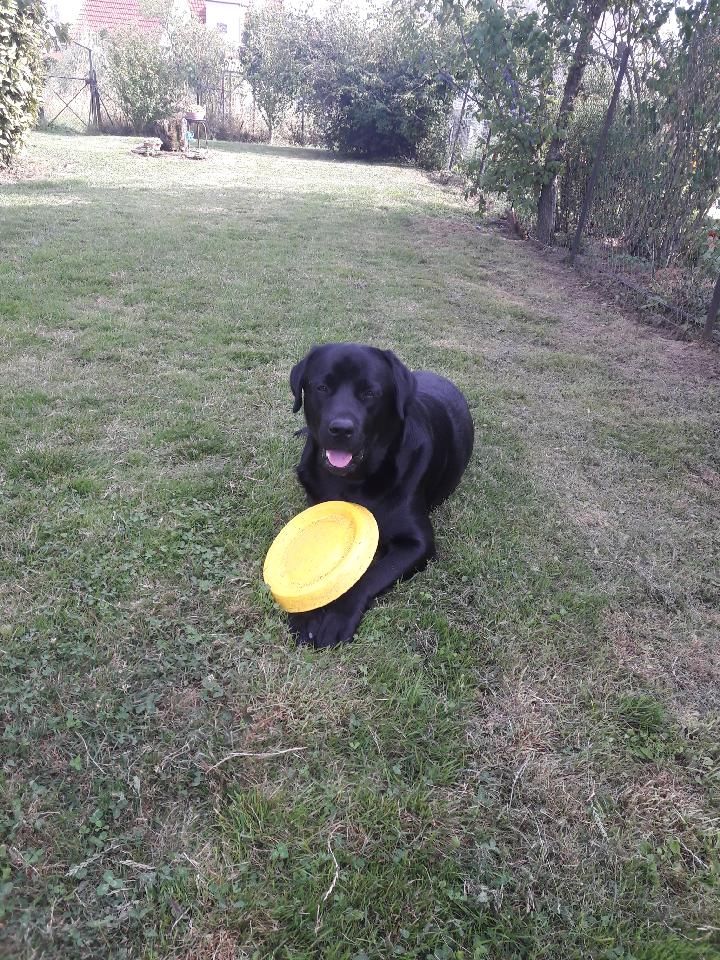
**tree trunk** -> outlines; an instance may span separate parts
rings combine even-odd
[[[720,274],[717,280],[708,310],[702,337],[704,341],[710,341],[713,335],[714,325],[720,309]]]
[[[186,123],[182,117],[176,117],[170,119],[159,121],[149,125],[148,132],[162,141],[162,151],[176,152],[182,151],[185,145],[185,136],[187,128]]]
[[[605,152],[630,54],[630,48],[627,44],[623,49],[613,92],[596,148],[595,154],[583,201],[569,258],[569,264],[574,264],[579,248],[586,221],[592,201],[593,193]]]
[[[536,236],[541,243],[550,244],[554,241],[557,195],[557,180],[558,168],[562,158],[567,126],[577,97],[591,47],[591,40],[598,21],[605,11],[609,0],[595,0],[590,7],[582,32],[575,49],[566,81],[553,137],[548,148],[543,174],[543,183],[538,201]]]

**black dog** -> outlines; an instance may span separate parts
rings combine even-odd
[[[468,463],[473,448],[473,424],[465,398],[451,382],[430,372],[411,372],[392,352],[361,345],[341,343],[316,347],[291,370],[290,385],[295,398],[294,413],[304,404],[308,436],[297,473],[311,504],[331,500],[351,501],[366,506],[375,516],[380,532],[379,553],[360,581],[336,601],[320,609],[290,616],[290,627],[300,643],[326,648],[351,639],[371,601],[398,581],[423,568],[436,552],[429,512],[445,500],[456,487]]]

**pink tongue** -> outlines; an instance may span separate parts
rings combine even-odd
[[[347,466],[352,460],[352,454],[344,451],[326,450],[327,459],[333,467],[339,468],[341,469]]]

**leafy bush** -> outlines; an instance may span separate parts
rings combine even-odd
[[[306,55],[303,18],[279,5],[269,4],[260,8],[251,8],[246,19],[240,58],[246,80],[252,90],[255,101],[268,129],[268,139],[272,143],[274,133],[301,92],[303,68]]]
[[[244,74],[271,135],[294,106],[311,125],[310,139],[343,153],[371,157],[412,159],[426,166],[439,166],[444,158],[447,108],[452,90],[437,78],[441,47],[439,30],[420,22],[409,10],[385,12],[375,24],[333,7],[317,18],[270,5],[249,11],[241,53]],[[301,130],[293,130],[294,138],[304,143],[308,137],[304,122]]]
[[[50,35],[45,6],[43,0],[0,0],[0,166],[8,165],[23,141],[24,136],[36,119],[42,85],[43,57]]]
[[[115,33],[107,49],[108,74],[116,97],[128,121],[136,133],[143,133],[149,125],[165,119],[178,111],[184,94],[181,75],[170,47],[159,43],[159,37],[131,28]]]
[[[588,235],[613,239],[628,255],[642,259],[661,269],[683,263],[707,269],[711,278],[717,275],[704,221],[720,189],[720,92],[712,86],[720,45],[720,20],[711,30],[694,30],[686,44],[675,38],[664,43],[644,74],[634,77],[632,94],[624,90],[608,140],[595,193]],[[574,229],[586,189],[613,83],[612,72],[606,67],[591,72],[583,98],[569,122],[560,188],[560,224],[567,233]]]
[[[114,33],[106,48],[107,70],[112,88],[127,120],[135,132],[140,133],[177,113],[182,106],[202,102],[206,104],[220,84],[227,55],[226,47],[220,36],[196,21],[169,25],[167,42],[160,42],[160,37],[131,28]]]
[[[453,90],[439,79],[436,67],[439,38],[430,31],[421,32],[412,22],[385,15],[371,33],[359,21],[345,18],[343,24],[330,17],[316,26],[313,48],[312,80],[309,106],[326,145],[343,153],[375,158],[400,158],[416,160],[427,166],[438,166],[443,160],[446,136],[446,114]]]
[[[170,51],[175,61],[181,83],[186,87],[197,103],[204,103],[210,113],[217,106],[217,98],[229,52],[227,43],[221,34],[214,30],[210,30],[203,24],[193,19],[187,22],[171,24],[169,32]]]

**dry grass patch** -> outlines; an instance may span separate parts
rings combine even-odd
[[[643,682],[659,687],[671,698],[678,716],[688,722],[694,717],[716,713],[720,708],[720,661],[717,655],[718,636],[720,632],[720,614],[713,610],[685,610],[671,614],[656,607],[635,608],[631,610],[610,610],[606,615],[606,627],[619,665]]]

